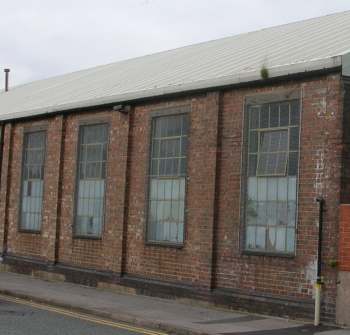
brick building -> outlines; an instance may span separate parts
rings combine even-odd
[[[322,317],[327,320],[350,323],[350,308],[343,297],[350,293],[350,176],[349,163],[350,45],[350,11],[137,58],[19,86],[0,94],[0,115],[2,139],[0,202],[0,246],[3,269],[97,286],[129,287],[139,293],[206,300],[215,304],[280,315],[313,316],[313,286],[317,276],[320,210],[316,198],[324,199],[322,242],[322,274],[323,278]]]

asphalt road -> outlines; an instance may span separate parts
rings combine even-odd
[[[47,306],[48,310],[43,306],[39,308],[34,307],[35,305],[17,303],[10,301],[0,299],[0,334],[5,335],[93,335],[160,335],[160,333],[140,329],[135,331],[132,326],[128,329],[123,329],[124,325],[127,328],[130,326],[92,317],[91,320],[87,317],[79,318],[80,314],[68,312],[66,316],[64,310],[58,309],[56,313]]]

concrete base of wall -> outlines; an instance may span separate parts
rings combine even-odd
[[[337,301],[336,316],[336,320],[338,325],[345,326],[350,326],[350,272],[340,271],[338,275]]]
[[[313,317],[313,300],[291,299],[287,299],[283,297],[272,296],[217,288],[212,290],[174,283],[153,280],[126,275],[121,276],[121,274],[77,268],[61,264],[48,264],[44,262],[31,259],[14,256],[5,256],[0,266],[0,272],[5,271],[25,274],[42,279],[50,281],[63,281],[101,288],[114,290],[119,293],[136,294],[140,294],[183,301],[191,304],[209,306],[208,305],[262,314],[306,320],[311,320]],[[324,320],[333,324],[335,320]]]

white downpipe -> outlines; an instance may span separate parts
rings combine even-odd
[[[317,326],[320,324],[320,320],[321,304],[321,296],[322,286],[320,283],[316,283],[315,286],[315,312],[314,321],[314,325]]]

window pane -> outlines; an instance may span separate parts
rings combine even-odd
[[[299,128],[297,127],[291,127],[290,130],[290,139],[289,150],[294,151],[294,150],[298,150],[299,146]]]
[[[258,148],[258,132],[254,131],[252,131],[250,132],[249,145],[249,152],[253,153],[257,152]]]
[[[299,108],[300,104],[298,100],[295,100],[291,102],[291,112],[290,121],[291,125],[299,125],[300,117],[299,113],[300,115]]]
[[[250,129],[255,129],[259,128],[259,122],[260,108],[251,108],[250,111]]]
[[[94,125],[81,126],[79,130],[79,140],[78,174],[75,227],[75,234],[79,236],[89,236],[100,237],[102,230],[104,208],[105,184],[107,152],[108,132],[108,125],[104,124]]]
[[[20,222],[21,229],[39,231],[41,227],[42,213],[43,189],[45,150],[46,132],[42,131],[25,133],[23,144],[22,181],[21,207]]]
[[[270,128],[274,127],[278,127],[279,123],[279,105],[276,103],[270,105]]]
[[[257,157],[257,155],[253,154],[254,155],[249,155],[249,170],[248,175],[251,176],[255,176],[256,174]]]
[[[290,152],[289,157],[288,174],[293,176],[298,174],[298,152]]]
[[[280,104],[280,125],[281,127],[288,126],[289,124],[289,102],[285,103]]]
[[[260,128],[268,128],[269,126],[269,106],[267,105],[263,105],[261,109],[260,118]]]
[[[188,115],[176,115],[172,116],[159,117],[153,120],[152,141],[158,141],[159,155],[152,149],[151,156],[151,163],[149,187],[149,200],[148,223],[147,237],[149,241],[176,243],[183,243],[183,237],[184,212],[185,190],[185,181],[187,161],[187,149]]]
[[[288,131],[282,130],[284,131],[271,131],[261,132],[260,141],[258,168],[258,175],[264,176],[283,175],[286,173],[287,154],[288,140]]]

